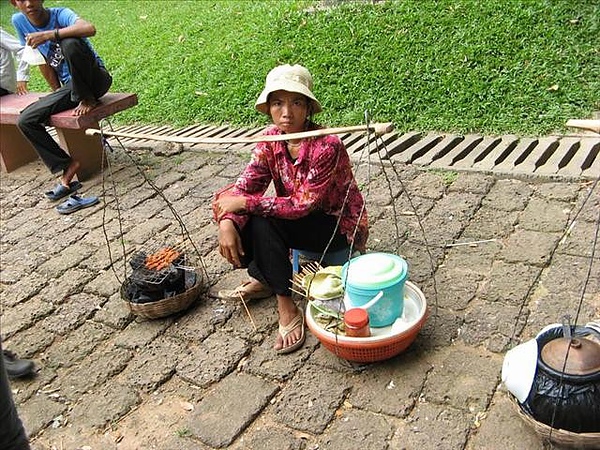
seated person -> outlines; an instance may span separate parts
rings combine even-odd
[[[364,252],[368,235],[368,223],[363,199],[353,175],[350,159],[340,138],[334,134],[320,137],[273,142],[261,142],[256,145],[250,162],[232,187],[217,194],[213,203],[213,209],[218,226],[219,252],[236,268],[247,267],[251,279],[234,290],[219,292],[218,297],[245,300],[276,295],[279,319],[279,333],[274,348],[278,353],[289,353],[301,347],[304,341],[304,314],[295,304],[291,296],[292,265],[290,261],[290,248],[314,252],[337,251],[351,246],[356,250]],[[298,65],[281,65],[270,71],[266,79],[266,85],[255,105],[258,111],[269,116],[274,123],[265,130],[265,135],[280,135],[320,129],[311,117],[323,109],[312,92],[312,76],[306,68]],[[266,196],[265,192],[272,181],[274,185],[276,196]]]
[[[24,47],[19,40],[0,27],[0,96],[7,95],[12,93],[23,94],[27,93],[27,82],[29,79],[29,65],[23,60],[22,55]],[[18,68],[15,68],[15,60],[16,59]]]
[[[75,182],[71,183],[81,164],[69,156],[46,131],[45,125],[52,114],[74,108],[73,115],[83,115],[92,110],[98,103],[98,99],[108,91],[112,83],[112,78],[87,38],[96,34],[95,26],[80,17],[70,9],[65,7],[45,8],[42,0],[9,0],[20,12],[13,14],[12,21],[21,42],[39,50],[46,60],[46,64],[40,66],[42,73],[53,92],[25,108],[19,117],[18,128],[31,143],[52,174],[61,172],[60,182],[54,190],[47,193],[49,198],[56,200],[72,193],[79,184]]]

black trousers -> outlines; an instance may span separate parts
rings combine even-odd
[[[71,74],[71,80],[60,88],[27,107],[21,112],[18,122],[18,127],[24,135],[31,143],[42,160],[52,173],[63,171],[71,164],[71,158],[57,143],[46,130],[45,126],[51,115],[76,107],[82,99],[98,99],[108,91],[112,83],[112,78],[106,69],[99,65],[91,49],[82,39],[72,38],[66,38],[61,41],[62,52]]]
[[[252,277],[271,287],[275,294],[291,296],[292,265],[290,259],[290,249],[296,249],[319,253],[324,251],[331,237],[335,236],[327,251],[337,251],[348,247],[348,242],[345,236],[336,229],[337,217],[318,212],[299,219],[291,220],[251,216],[247,224],[241,232],[241,237],[245,255],[242,262]]]
[[[30,448],[26,434],[21,421],[18,416],[10,388],[6,371],[4,365],[4,356],[0,360],[0,449],[5,450],[29,450]],[[2,346],[0,341],[0,354],[2,351]]]

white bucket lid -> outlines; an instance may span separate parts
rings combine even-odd
[[[376,289],[376,290],[384,288],[401,280],[406,278],[408,269],[408,265],[404,259],[396,255],[385,253],[368,253],[352,259],[346,263],[344,268],[347,270],[347,283],[357,288]]]

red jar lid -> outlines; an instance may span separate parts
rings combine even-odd
[[[355,328],[361,328],[368,325],[369,321],[369,317],[367,311],[361,308],[353,308],[348,310],[344,314],[344,320],[347,326]]]

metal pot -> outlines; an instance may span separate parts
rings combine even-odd
[[[558,326],[542,332],[536,337],[538,352],[536,372],[529,394],[522,405],[523,409],[538,421],[555,428],[578,433],[600,432],[600,332],[590,327],[564,327]]]

